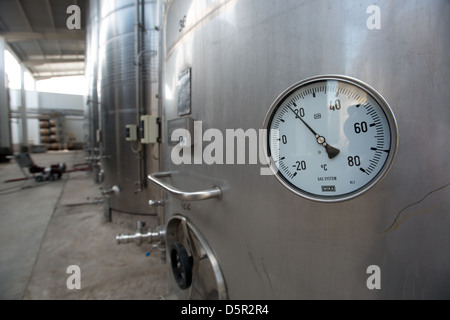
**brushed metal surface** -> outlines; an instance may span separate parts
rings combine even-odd
[[[186,204],[168,195],[164,209],[167,221],[175,214],[185,215],[202,234],[215,254],[223,274],[229,299],[421,299],[450,297],[450,257],[447,253],[450,246],[449,218],[450,198],[449,126],[450,118],[448,81],[450,74],[450,2],[445,0],[423,1],[418,0],[378,2],[381,14],[381,29],[369,30],[366,24],[371,15],[365,11],[374,1],[310,1],[288,0],[282,1],[256,0],[202,1],[165,1],[164,24],[163,125],[177,117],[177,84],[179,73],[191,67],[192,87],[191,117],[203,123],[203,129],[262,129],[265,114],[278,95],[294,83],[320,74],[338,74],[356,78],[372,86],[388,101],[398,121],[399,147],[396,160],[388,176],[368,192],[353,200],[331,204],[310,201],[294,195],[276,181],[274,176],[260,176],[261,165],[174,165],[171,160],[172,146],[167,145],[167,132],[163,129],[163,171],[178,172],[172,176],[172,184],[191,191],[216,184],[223,192],[221,200],[214,199]],[[366,269],[372,265],[380,266],[381,273],[381,290],[369,290],[366,283],[370,275]]]

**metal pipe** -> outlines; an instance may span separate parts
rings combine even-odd
[[[160,207],[164,206],[164,200],[149,200],[149,206],[152,207]]]
[[[120,188],[117,186],[113,186],[112,188],[108,189],[104,189],[101,191],[103,195],[107,195],[111,194],[118,193],[120,192]]]
[[[136,124],[139,125],[141,112],[140,89],[140,64],[135,62],[135,92],[136,114]],[[139,6],[140,0],[136,0],[135,5],[135,30],[134,39],[135,55],[138,56],[140,49],[140,22],[139,11],[140,13]],[[138,146],[139,144],[138,153],[138,181],[142,181],[141,172],[141,168],[142,146],[138,140]]]
[[[146,240],[149,244],[158,243],[164,243],[165,235],[165,228],[159,227],[154,230],[150,230],[143,234],[143,230],[145,223],[141,221],[137,221],[137,231],[133,234],[118,234],[116,237],[117,244],[121,244],[136,243],[139,247]]]
[[[162,76],[163,56],[162,52],[163,44],[164,29],[162,26],[162,9],[163,1],[159,0],[157,2],[157,18],[155,30],[158,32],[158,45],[157,49],[158,61],[158,86],[157,90],[158,114],[161,118],[163,114],[162,107]],[[159,171],[163,171],[163,162],[161,158],[162,150],[162,143],[158,145],[158,153],[160,160],[158,164],[159,168]],[[166,225],[164,210],[162,207],[159,212],[160,214],[160,225]],[[160,199],[163,199],[164,191],[160,189]]]
[[[137,124],[139,124],[141,111],[140,87],[140,64],[138,60],[139,59],[135,59],[135,83],[136,89],[135,93],[136,103],[136,118]],[[136,0],[135,5],[135,29],[134,40],[135,56],[138,57],[140,53],[140,7],[139,9],[140,0]]]
[[[136,0],[135,5],[135,35],[134,39],[135,55],[136,56],[135,63],[135,88],[136,118],[136,122],[139,126],[140,118],[143,113],[142,100],[142,92],[141,87],[142,83],[141,78],[141,64],[139,60],[141,53],[142,42],[141,33],[141,17],[140,0]],[[139,139],[138,140],[139,147],[136,152],[138,155],[138,189],[134,192],[141,192],[146,183],[145,176],[144,160],[145,158],[145,153]],[[145,0],[142,3],[142,12],[145,4]]]

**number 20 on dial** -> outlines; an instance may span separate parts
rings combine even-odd
[[[331,75],[310,78],[293,85],[280,95],[270,108],[266,116],[264,127],[268,132],[265,148],[270,165],[277,179],[287,188],[298,195],[311,200],[326,202],[334,202],[348,200],[358,196],[371,188],[383,178],[392,166],[397,151],[398,139],[397,123],[390,107],[381,95],[368,85],[356,79],[344,76]]]

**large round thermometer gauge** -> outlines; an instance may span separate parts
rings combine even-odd
[[[295,84],[280,95],[271,107],[266,117],[264,128],[268,130],[267,140],[265,146],[268,159],[273,172],[281,183],[290,190],[299,195],[308,199],[325,202],[334,202],[348,200],[358,196],[372,187],[384,177],[391,167],[396,153],[398,142],[397,126],[395,118],[389,106],[382,96],[365,83],[349,77],[330,75],[311,78]]]

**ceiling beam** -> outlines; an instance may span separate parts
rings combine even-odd
[[[28,29],[33,30],[33,29],[28,18],[22,5],[20,1],[21,0],[16,0],[17,7],[18,7],[20,12],[24,19],[26,26],[27,24]]]
[[[34,30],[22,5],[20,1],[21,0],[16,0],[16,3],[29,29],[33,34]],[[43,50],[41,46],[38,41],[34,41],[35,44],[41,54],[41,55],[45,55]]]
[[[54,17],[52,8],[51,7],[50,0],[45,0],[46,6],[50,19],[49,18],[52,28],[53,32],[56,32],[56,26]],[[57,48],[58,52],[61,56],[62,53],[61,48],[59,41],[56,41]]]
[[[35,59],[23,61],[23,63],[27,66],[31,67],[35,67],[40,65],[49,64],[69,63],[83,63],[85,62],[84,58],[76,59],[66,59],[62,58],[60,59]]]
[[[38,73],[40,72],[34,73],[33,74],[33,78],[36,80],[42,80],[49,79],[54,77],[58,77],[77,76],[84,76],[84,72],[82,71],[63,71],[59,72],[57,71],[53,71],[51,72],[44,72]]]
[[[84,32],[68,33],[46,32],[45,33],[41,32],[0,32],[0,36],[5,38],[6,41],[10,43],[19,42],[33,41],[38,40],[76,40],[85,41],[85,36]]]

